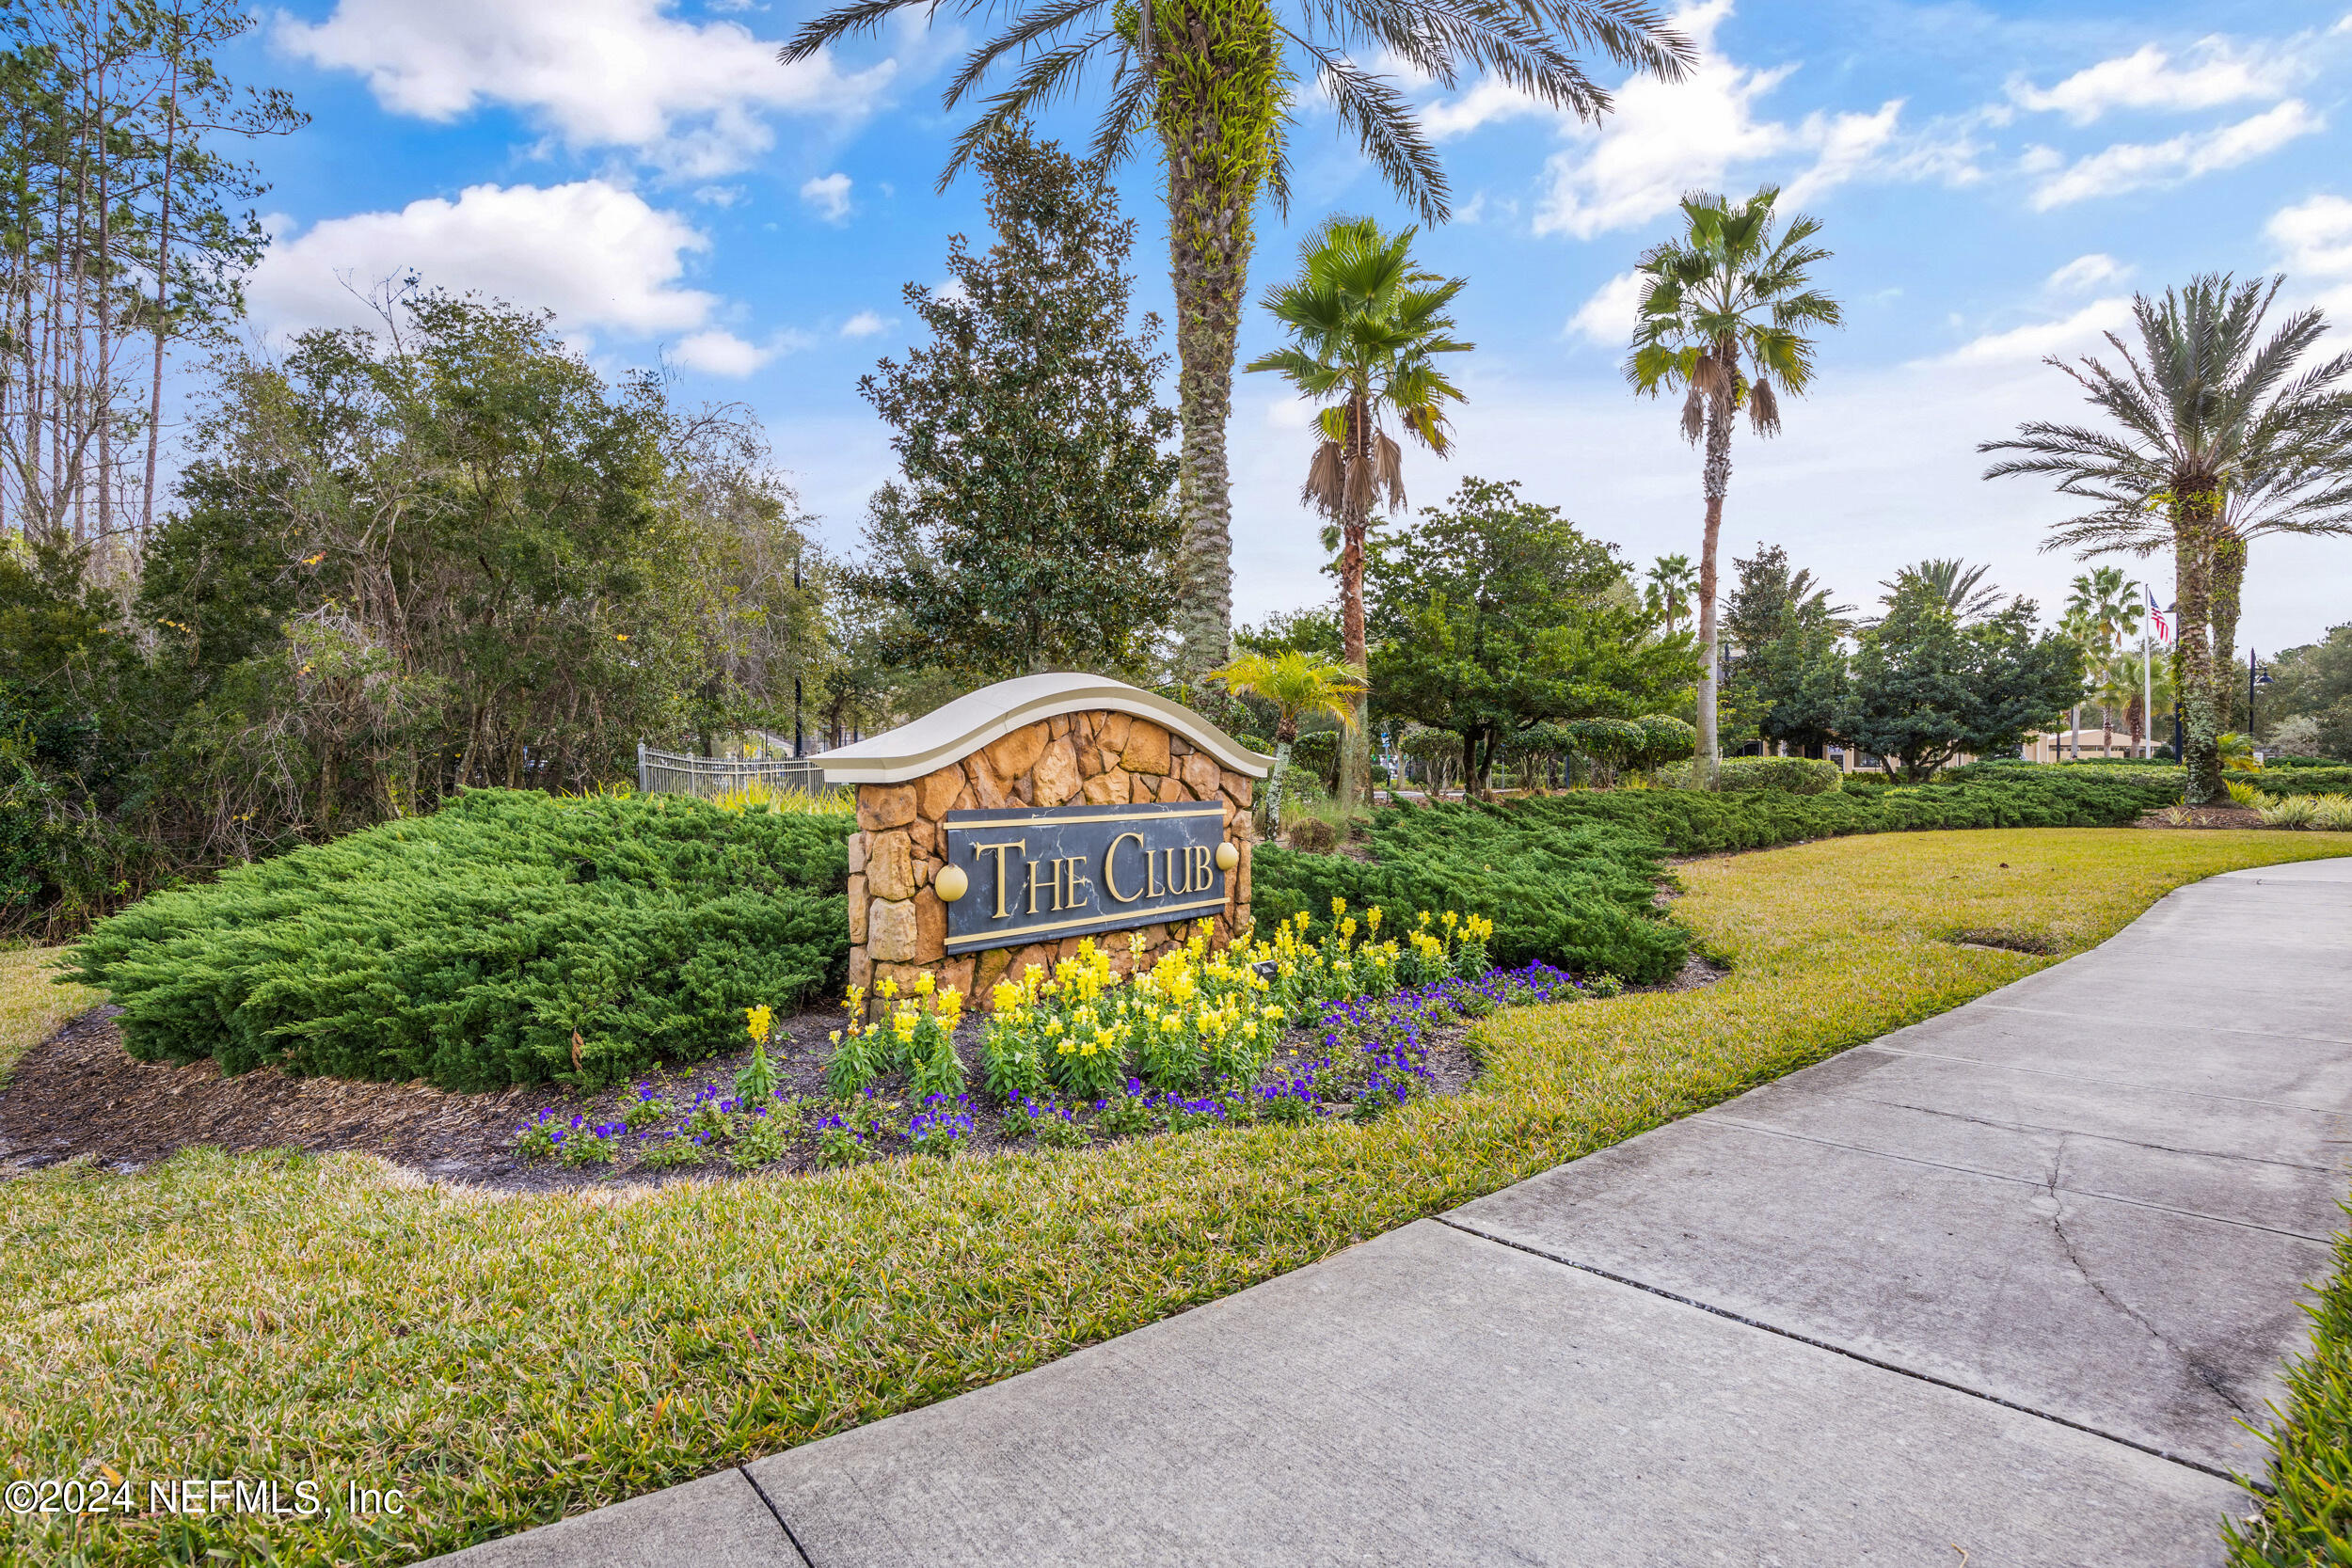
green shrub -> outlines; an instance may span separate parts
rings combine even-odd
[[[2243,773],[2233,775],[2253,781],[2265,793],[2279,796],[2321,795],[2352,793],[2352,766],[2297,768],[2290,771],[2266,768],[2258,773]]]
[[[2274,827],[2344,832],[2352,830],[2352,795],[2287,795],[2273,799],[2257,794],[2253,800],[2240,802],[2258,805],[2264,824]]]
[[[1836,763],[1816,759],[1763,756],[1724,759],[1721,767],[1720,786],[1724,791],[1768,790],[1808,796],[1831,793],[1842,787],[1843,773]]]
[[[1836,764],[1823,760],[1796,757],[1742,757],[1724,758],[1720,765],[1719,788],[1724,792],[1778,791],[1800,795],[1819,795],[1839,790],[1846,777]],[[1659,771],[1659,782],[1667,787],[1685,788],[1692,786],[1692,764],[1683,764]]]
[[[840,980],[847,966],[846,840],[855,822],[840,816],[728,812],[685,796],[560,800],[535,791],[469,791],[430,816],[395,822],[225,873],[215,884],[157,895],[94,927],[75,950],[73,974],[113,994],[127,1049],[139,1059],[215,1057],[229,1073],[273,1062],[294,1071],[381,1080],[424,1079],[461,1091],[552,1079],[598,1084],[619,1081],[657,1062],[701,1058],[739,1043],[746,1006],[791,1006]]]
[[[1672,973],[1686,956],[1687,940],[1653,904],[1664,856],[1753,849],[1851,833],[1944,829],[2127,825],[2147,810],[2179,800],[2179,770],[2151,769],[2155,778],[1990,763],[1956,770],[1946,784],[1869,785],[1812,796],[1768,788],[1716,792],[1672,789],[1590,791],[1486,804],[1385,808],[1375,815],[1371,835],[1374,862],[1261,847],[1253,859],[1252,912],[1263,925],[1304,910],[1321,927],[1333,895],[1406,913],[1422,908],[1484,911],[1496,921],[1495,960],[1506,968],[1539,959],[1648,984]]]
[[[1311,775],[1327,791],[1336,790],[1340,762],[1340,736],[1337,731],[1320,731],[1300,735],[1294,743],[1289,767]]]
[[[1261,846],[1253,856],[1252,913],[1263,928],[1304,911],[1318,933],[1328,925],[1334,896],[1359,910],[1379,904],[1399,921],[1423,910],[1486,913],[1497,923],[1491,951],[1495,964],[1509,969],[1538,959],[1646,982],[1673,974],[1688,953],[1687,936],[1656,910],[1652,897],[1663,870],[1661,850],[1653,836],[1601,823],[1547,823],[1523,815],[1524,802],[1503,807],[1447,805],[1383,809],[1375,814],[1371,842],[1378,863]]]
[[[2283,1370],[2287,1394],[2283,1419],[2258,1432],[2272,1450],[2269,1494],[2256,1499],[2259,1511],[2242,1521],[2225,1517],[2221,1528],[2232,1568],[2312,1568],[2344,1561],[2346,1538],[2352,1538],[2352,1231],[2336,1235],[2333,1274],[2304,1309],[2313,1321],[2309,1348]]]

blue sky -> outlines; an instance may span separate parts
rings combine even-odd
[[[1679,192],[1777,183],[1825,225],[1823,281],[1849,308],[1811,396],[1787,408],[1785,436],[1736,448],[1725,557],[1772,540],[1858,604],[1902,562],[1940,554],[1991,562],[1994,579],[2054,605],[2077,563],[2036,549],[2063,502],[2029,481],[1981,482],[1975,444],[2031,417],[2069,415],[2069,385],[2039,357],[2093,349],[2131,296],[2207,269],[2289,273],[2288,298],[2321,304],[2352,333],[2351,15],[2337,5],[1904,5],[1886,0],[1716,0],[1679,12],[1706,58],[1688,83],[1628,82],[1602,125],[1579,126],[1492,87],[1411,84],[1448,160],[1457,218],[1420,242],[1430,265],[1469,278],[1460,318],[1471,341],[1454,461],[1414,453],[1406,475],[1417,505],[1440,499],[1462,474],[1513,480],[1639,560],[1698,546],[1698,467],[1667,405],[1631,398],[1619,377],[1633,260],[1666,230]],[[858,375],[909,341],[901,286],[941,278],[947,235],[981,229],[973,182],[934,189],[953,130],[938,93],[962,36],[912,26],[791,70],[773,64],[773,46],[814,10],[739,0],[318,0],[270,13],[235,62],[244,79],[287,86],[314,123],[259,150],[276,245],[251,290],[256,328],[272,333],[361,316],[355,292],[413,268],[429,282],[548,307],[596,364],[614,370],[667,358],[688,395],[749,403],[829,544],[853,548],[865,498],[890,470],[885,432],[855,392]],[[1315,531],[1295,501],[1307,445],[1304,413],[1265,378],[1242,377],[1232,423],[1238,617],[1324,598]],[[2241,643],[2293,645],[2352,615],[2352,542],[2261,542],[2253,556]],[[1299,232],[1333,210],[1406,216],[1312,99],[1300,106],[1293,212],[1263,216],[1253,294],[1290,271]],[[1139,221],[1139,298],[1165,314],[1167,289],[1154,167],[1141,162],[1120,175],[1125,206]],[[1245,356],[1273,338],[1255,308],[1243,326]],[[1046,130],[1081,136],[1093,102]]]

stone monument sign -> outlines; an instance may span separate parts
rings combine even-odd
[[[1139,929],[1146,962],[1180,942],[1204,918],[1223,942],[1248,924],[1252,790],[1271,763],[1184,706],[1119,681],[1073,673],[1022,676],[972,693],[897,730],[817,757],[828,784],[855,789],[859,830],[850,842],[850,984],[867,987],[887,975],[905,987],[927,969],[983,1007],[997,979],[1073,953],[1082,938]],[[1104,941],[1119,969],[1132,965],[1132,940]]]

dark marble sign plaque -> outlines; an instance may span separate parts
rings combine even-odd
[[[1228,872],[1218,865],[1225,809],[1216,803],[1175,803],[965,810],[946,815],[946,863],[968,876],[967,890],[947,904],[946,953],[953,954],[1216,915],[1226,902]]]

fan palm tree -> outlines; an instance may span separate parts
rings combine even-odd
[[[2283,278],[2240,284],[2226,275],[2201,275],[2159,298],[2135,297],[2137,351],[2116,333],[2106,335],[2122,367],[2092,358],[2045,361],[2075,380],[2088,401],[2120,430],[2030,420],[2010,439],[1981,443],[1979,451],[2014,452],[1987,467],[1986,478],[2026,473],[2054,476],[2061,493],[2092,500],[2094,508],[2056,527],[2043,548],[2074,547],[2086,553],[2173,549],[2179,622],[2175,657],[2185,719],[2186,801],[2212,803],[2222,795],[2218,744],[2233,660],[2215,656],[2224,626],[2232,640],[2247,541],[2259,532],[2352,532],[2352,396],[2338,385],[2352,375],[2352,354],[2297,369],[2327,329],[2318,309],[2295,311],[2264,339],[2263,323]],[[2217,595],[2217,567],[2228,581]]]
[[[1780,429],[1779,395],[1801,395],[1812,379],[1814,344],[1807,332],[1839,325],[1839,306],[1811,283],[1810,269],[1832,253],[1811,243],[1820,225],[1809,216],[1795,215],[1782,230],[1776,221],[1777,187],[1767,186],[1736,206],[1721,196],[1698,193],[1683,199],[1684,232],[1646,251],[1638,268],[1643,283],[1640,315],[1625,371],[1637,391],[1652,394],[1677,387],[1688,388],[1680,420],[1686,439],[1704,442],[1703,489],[1706,510],[1696,593],[1701,669],[1698,697],[1698,770],[1711,788],[1721,765],[1716,707],[1719,663],[1716,621],[1717,553],[1729,475],[1732,426],[1742,405],[1757,436],[1770,436]]]
[[[1450,447],[1444,405],[1463,396],[1436,366],[1435,355],[1467,352],[1474,345],[1454,340],[1448,307],[1467,282],[1418,270],[1409,252],[1415,229],[1387,235],[1373,219],[1333,216],[1301,243],[1299,276],[1268,293],[1264,307],[1292,332],[1293,343],[1249,362],[1248,372],[1278,372],[1304,396],[1326,404],[1317,416],[1315,445],[1300,498],[1336,528],[1343,657],[1352,667],[1366,668],[1364,583],[1366,537],[1375,508],[1393,512],[1406,505],[1401,445],[1388,431],[1391,420],[1413,439],[1441,456]],[[1344,811],[1365,797],[1370,772],[1362,691],[1342,750],[1338,799]]]
[[[801,60],[849,36],[871,33],[903,8],[949,23],[986,16],[996,29],[967,55],[944,93],[948,110],[975,102],[977,113],[958,137],[943,182],[994,132],[1076,92],[1089,70],[1108,75],[1092,153],[1106,169],[1129,156],[1145,135],[1156,141],[1164,167],[1179,360],[1178,401],[1183,426],[1178,624],[1187,673],[1222,661],[1231,638],[1231,515],[1226,436],[1238,329],[1260,198],[1287,202],[1289,103],[1305,74],[1394,190],[1432,224],[1449,215],[1448,182],[1412,102],[1391,78],[1359,62],[1357,53],[1396,61],[1402,70],[1448,88],[1484,73],[1551,108],[1596,120],[1613,103],[1578,56],[1594,51],[1625,67],[1677,81],[1696,63],[1695,48],[1642,0],[848,0],[806,24],[781,52],[786,62]],[[1000,67],[1011,74],[995,92],[980,96]]]
[[[1355,730],[1360,700],[1367,688],[1362,666],[1340,663],[1319,654],[1293,650],[1274,655],[1250,653],[1207,673],[1207,679],[1222,683],[1234,695],[1253,695],[1273,705],[1277,710],[1276,756],[1267,787],[1265,812],[1269,828],[1279,828],[1280,801],[1292,747],[1296,738],[1299,720],[1310,715],[1330,716],[1339,722],[1344,735]]]
[[[2144,654],[2137,648],[2124,651],[2116,661],[2117,681],[2123,693],[2122,706],[2132,745],[2137,749],[2153,727],[2153,716],[2169,715],[2173,707],[2172,659],[2159,650]]]
[[[1693,570],[1687,555],[1675,554],[1659,556],[1646,575],[1646,603],[1652,613],[1663,615],[1669,635],[1677,630],[1680,616],[1687,611],[1695,584]]]

